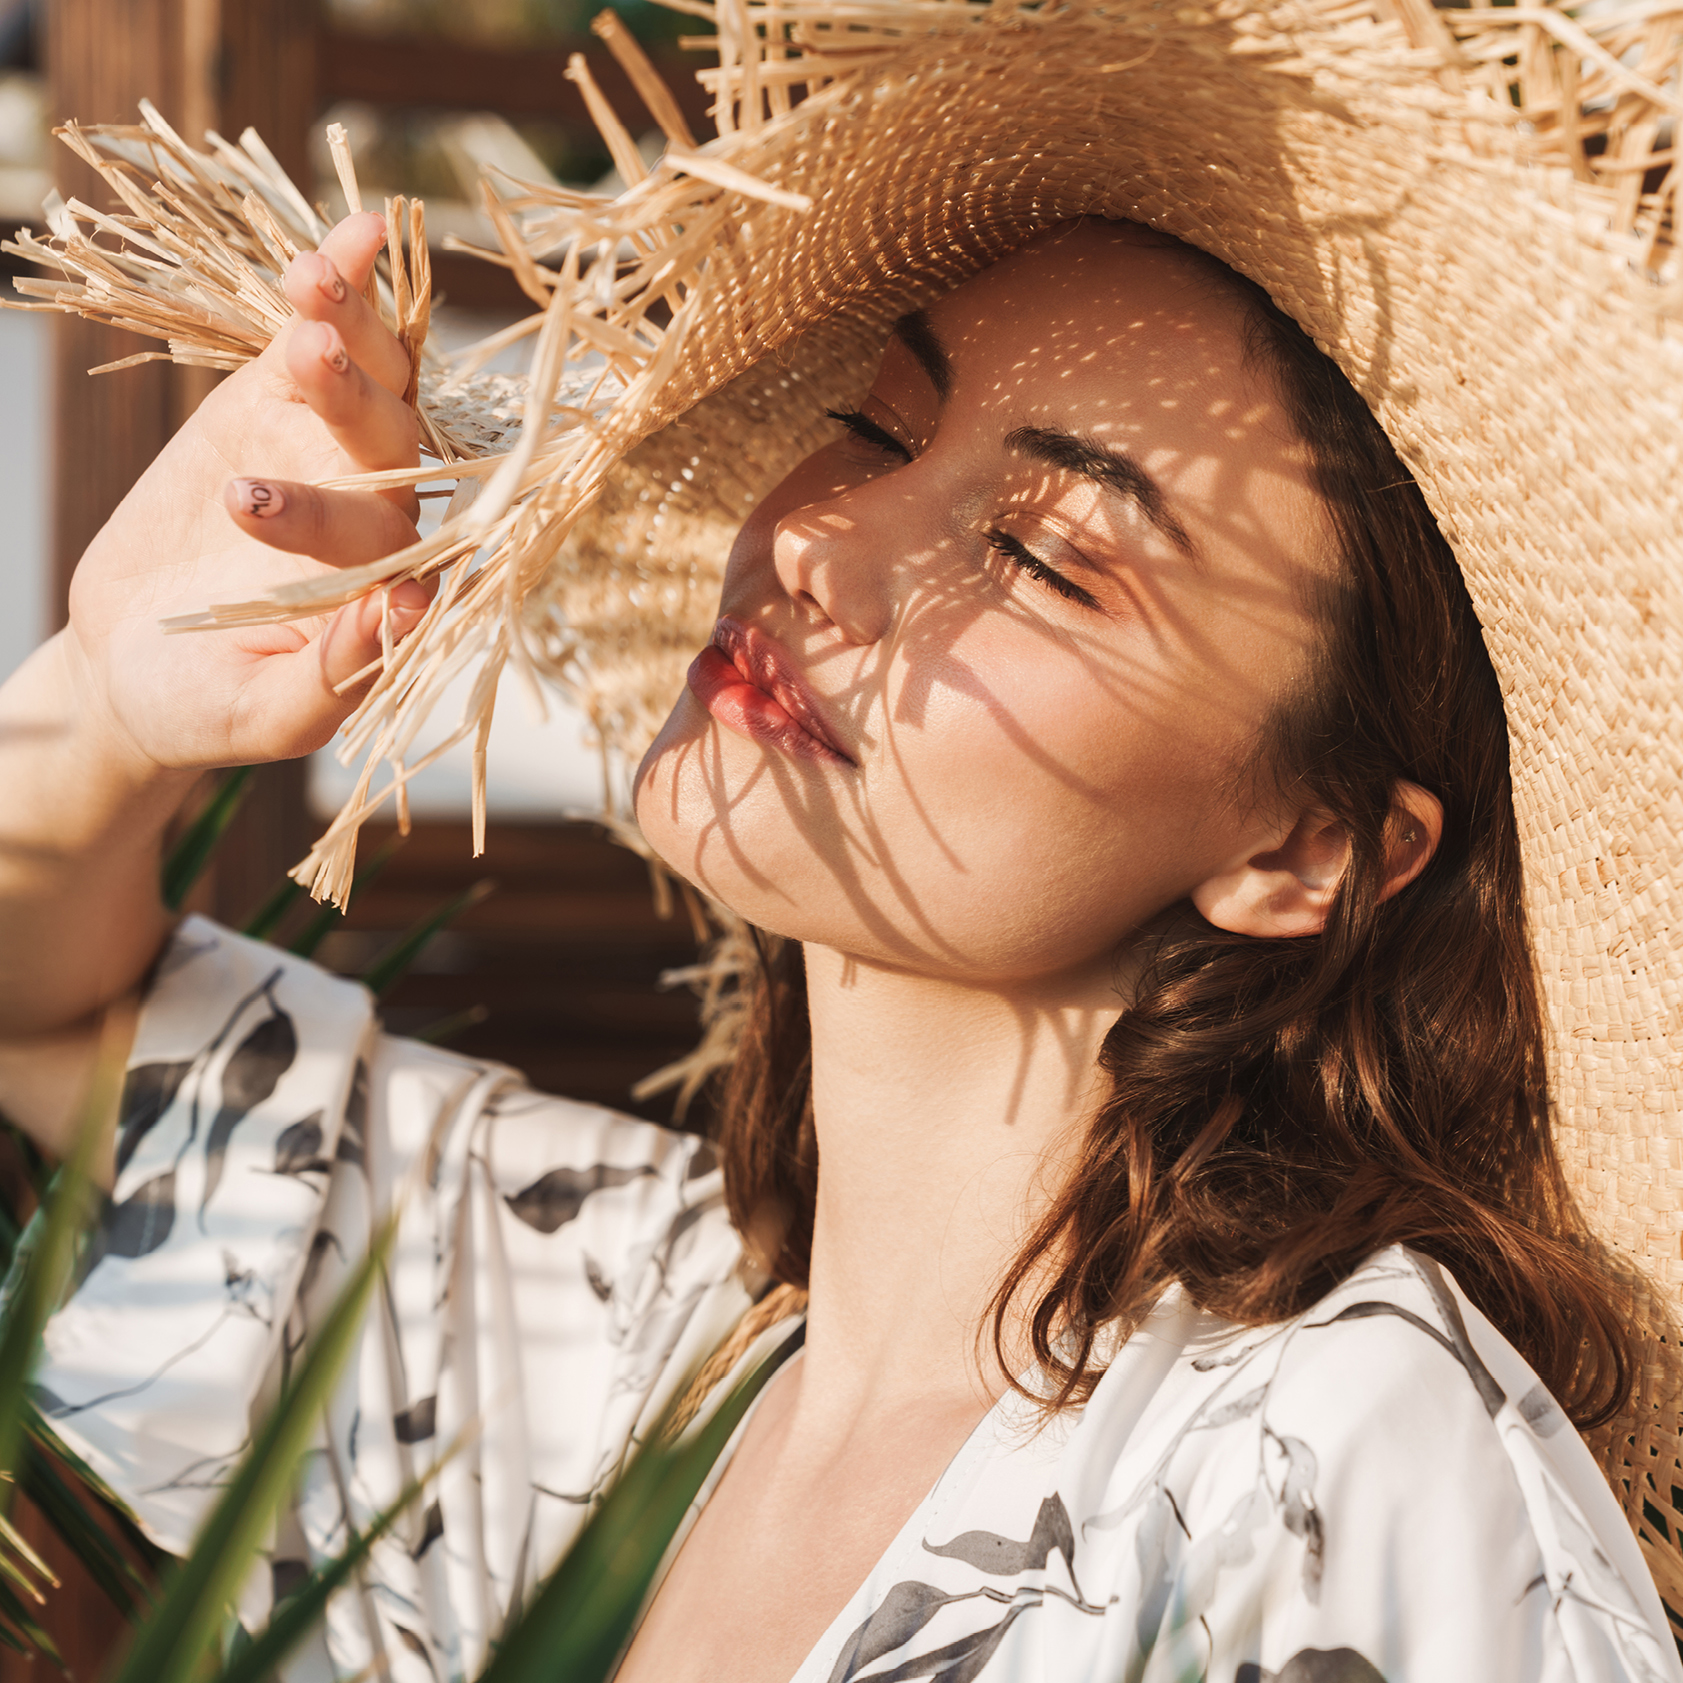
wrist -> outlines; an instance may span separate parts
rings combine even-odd
[[[5,764],[10,811],[0,814],[0,831],[51,840],[50,852],[69,857],[96,846],[156,847],[172,816],[199,778],[196,770],[166,767],[144,752],[117,715],[73,633],[66,629],[46,641],[0,689],[0,761]]]

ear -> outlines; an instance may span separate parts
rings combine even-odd
[[[1349,857],[1349,840],[1344,825],[1319,808],[1308,808],[1291,815],[1289,830],[1266,845],[1196,887],[1191,897],[1199,912],[1211,923],[1230,932],[1261,937],[1294,937],[1320,933]],[[1443,822],[1442,802],[1420,786],[1400,779],[1394,786],[1385,879],[1379,897],[1383,902],[1416,878],[1431,859],[1441,839]]]

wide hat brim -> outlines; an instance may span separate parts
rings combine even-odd
[[[631,453],[577,529],[535,603],[580,654],[575,670],[604,733],[634,754],[656,729],[710,625],[724,556],[747,508],[823,437],[823,408],[858,400],[892,321],[1054,222],[1081,213],[1138,220],[1204,248],[1263,286],[1343,366],[1417,478],[1463,569],[1505,697],[1531,926],[1548,1014],[1558,1139],[1575,1190],[1596,1228],[1675,1303],[1683,1278],[1683,267],[1671,240],[1683,171],[1663,150],[1678,101],[1678,9],[1594,41],[1563,12],[1433,12],[1343,4],[1171,11],[1143,0],[1019,11],[910,3],[856,9],[877,32],[903,31],[829,89],[730,154],[744,170],[814,199],[809,213],[753,204],[710,255],[712,308],[697,321],[666,399],[678,414]],[[1640,1405],[1599,1440],[1671,1606],[1683,1609],[1683,1555],[1650,1516],[1680,1483],[1678,1373],[1663,1331],[1668,1311],[1633,1286],[1632,1319],[1652,1331]],[[803,40],[844,44],[842,7],[795,7]]]
[[[581,698],[610,752],[632,761],[652,737],[711,627],[725,556],[745,512],[826,434],[822,411],[861,396],[892,321],[1059,220],[1088,213],[1146,222],[1205,249],[1262,285],[1343,366],[1415,474],[1463,569],[1505,697],[1531,926],[1548,1014],[1558,1137],[1572,1183],[1596,1229],[1660,1290],[1629,1280],[1630,1316],[1647,1341],[1638,1400],[1598,1441],[1670,1606],[1683,1611],[1682,1380],[1669,1318],[1683,1290],[1683,263],[1679,253],[1682,0],[1655,0],[1589,17],[1534,4],[1437,12],[1421,1],[1343,0],[1170,9],[1153,0],[1072,0],[1031,10],[953,0],[681,0],[718,24],[718,138],[697,150],[654,88],[650,106],[679,142],[650,176],[610,112],[599,117],[632,188],[611,204],[542,191],[497,210],[508,260],[545,313],[525,396],[421,378],[422,415],[471,449],[515,451],[437,537],[391,560],[196,617],[203,625],[301,616],[396,578],[446,571],[436,610],[387,662],[352,725],[352,738],[413,769],[416,725],[457,669],[488,662],[462,729],[483,728],[498,666],[545,665]],[[278,221],[302,244],[321,226],[257,143],[196,154],[148,112],[148,129],[105,132],[175,182],[170,204],[106,170],[143,229],[170,224],[179,308],[139,263],[120,311],[109,302],[119,266],[62,219],[49,257],[92,279],[59,303],[171,338],[176,353],[230,367],[263,345],[288,308],[274,281]],[[348,884],[361,796],[301,869],[319,892]],[[561,381],[579,351],[606,357],[618,394]],[[201,222],[217,230],[212,257],[196,260]],[[630,263],[582,265],[590,249]],[[564,233],[566,256],[535,262]]]

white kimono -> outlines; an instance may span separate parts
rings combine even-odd
[[[183,926],[161,964],[139,1026],[119,1143],[120,1173],[79,1288],[50,1324],[37,1397],[53,1426],[113,1485],[163,1547],[184,1551],[297,1352],[394,1199],[402,1213],[388,1275],[243,1615],[249,1624],[467,1432],[409,1525],[380,1544],[360,1584],[338,1596],[319,1640],[287,1669],[293,1683],[385,1667],[401,1683],[473,1677],[512,1609],[553,1564],[662,1405],[750,1303],[709,1146],[602,1109],[532,1094],[513,1073],[382,1034],[361,988],[196,918]],[[1200,1312],[1175,1290],[1118,1352],[1089,1404],[1040,1430],[1023,1400],[1008,1395],[986,1416],[796,1673],[797,1683],[1614,1683],[1680,1683],[1678,1651],[1630,1530],[1585,1446],[1518,1355],[1432,1262],[1395,1248],[1379,1253],[1304,1316],[1277,1327],[1242,1330]],[[790,1341],[788,1324],[769,1330],[755,1353]]]

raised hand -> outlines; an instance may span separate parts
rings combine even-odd
[[[166,634],[159,620],[221,602],[249,599],[280,583],[377,558],[414,541],[415,494],[407,489],[372,492],[318,490],[307,482],[364,470],[406,467],[418,461],[416,417],[401,397],[410,374],[407,354],[366,303],[361,290],[385,232],[381,218],[358,214],[337,225],[318,252],[298,257],[287,272],[284,289],[298,313],[262,356],[221,384],[146,472],[87,551],[71,583],[69,655],[86,697],[118,751],[162,768],[193,768],[287,758],[325,744],[357,699],[334,690],[378,655],[381,603],[366,599],[325,618],[287,624]],[[393,630],[405,634],[425,610],[427,591],[407,584],[392,592]]]
[[[326,743],[358,696],[336,691],[379,654],[381,603],[364,600],[320,619],[283,625],[166,634],[158,622],[401,549],[415,539],[413,491],[320,491],[309,482],[417,462],[417,418],[401,399],[410,373],[407,355],[360,295],[385,231],[379,217],[359,214],[335,227],[320,251],[297,258],[284,280],[297,315],[261,357],[220,384],[132,490],[84,555],[72,582],[70,622],[0,688],[0,1109],[53,1149],[87,1067],[99,1010],[143,977],[171,923],[156,888],[162,833],[202,768],[299,756]],[[412,583],[392,590],[392,631],[401,638],[424,613],[428,591]]]

